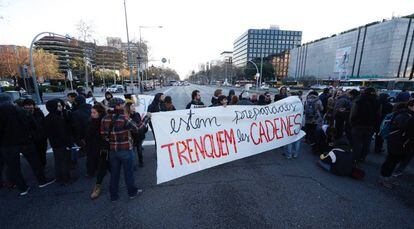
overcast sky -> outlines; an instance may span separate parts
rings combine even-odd
[[[403,16],[414,13],[414,0],[408,0],[344,0],[340,1],[330,0],[256,0],[252,1],[240,0],[148,0],[144,1],[134,0],[127,0],[127,7],[130,39],[139,39],[139,26],[163,25],[163,29],[142,29],[142,38],[148,41],[151,48],[149,58],[158,59],[165,57],[171,61],[169,66],[177,70],[182,79],[192,70],[196,70],[199,64],[213,59],[217,59],[222,51],[232,51],[234,40],[249,28],[267,28],[271,25],[279,25],[281,29],[303,31],[302,42],[306,42],[356,27],[365,24],[394,16]],[[82,19],[94,25],[96,39],[99,44],[106,44],[106,37],[111,36],[120,37],[126,42],[126,33],[123,0],[0,0],[0,37],[0,44],[13,44],[29,46],[31,41],[36,34],[43,31],[49,31],[76,36],[76,23]],[[157,61],[153,65],[161,65]]]

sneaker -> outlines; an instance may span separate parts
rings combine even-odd
[[[298,155],[297,154],[293,154],[292,158],[293,157],[294,158],[298,158]]]
[[[101,190],[101,186],[102,185],[96,184],[92,193],[90,197],[92,198],[90,199],[96,199],[100,196]]]
[[[390,181],[389,179],[384,178],[380,178],[378,181],[378,183],[386,188],[390,189],[394,188],[394,186]]]
[[[133,199],[137,197],[138,195],[139,194],[143,192],[143,190],[141,189],[137,189],[137,190],[134,194],[129,196],[130,199]]]
[[[26,191],[21,192],[20,195],[21,196],[26,196],[29,192],[31,188],[29,187],[27,187]]]
[[[41,183],[40,183],[38,187],[41,188],[43,188],[55,182],[55,179],[51,179],[47,180],[45,182]]]

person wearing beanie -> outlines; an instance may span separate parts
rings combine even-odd
[[[140,133],[142,129],[146,127],[150,116],[149,112],[140,125],[139,125],[130,118],[124,114],[124,109],[125,101],[119,98],[114,98],[110,100],[110,106],[114,111],[106,115],[102,120],[100,130],[102,136],[109,145],[109,158],[111,171],[110,188],[110,197],[113,202],[117,201],[119,197],[118,193],[121,165],[124,171],[125,181],[127,188],[128,194],[131,199],[136,197],[139,191],[136,186],[135,183],[133,171],[133,158],[134,160],[133,151],[133,142],[131,133]]]
[[[111,92],[105,92],[105,97],[104,101],[103,99],[101,103],[107,108],[109,108],[109,104],[110,100],[114,97],[113,96]]]

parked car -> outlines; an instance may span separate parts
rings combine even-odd
[[[117,93],[123,93],[124,91],[124,87],[121,85],[112,85],[106,89],[106,92]]]

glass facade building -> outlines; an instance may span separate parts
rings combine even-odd
[[[321,79],[341,79],[364,78],[381,78],[408,77],[413,74],[414,62],[414,23],[412,18],[408,17],[404,17],[372,23],[337,34],[311,42],[305,44],[290,51],[290,58],[288,76],[293,78],[308,77],[315,77]]]
[[[300,45],[302,37],[302,31],[293,31],[281,30],[277,28],[271,28],[269,29],[250,29],[239,37],[234,43],[233,48],[233,64],[238,67],[242,67],[246,66],[247,61],[257,58],[266,57],[270,55],[278,54],[291,49]]]

